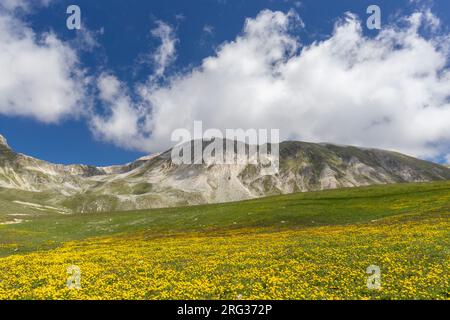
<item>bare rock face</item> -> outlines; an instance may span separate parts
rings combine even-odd
[[[254,164],[236,164],[222,165],[216,164],[176,165],[171,160],[171,150],[139,159],[132,163],[110,167],[98,167],[79,165],[66,166],[53,164],[17,153],[10,149],[4,137],[0,135],[0,188],[14,189],[20,191],[45,193],[50,205],[74,212],[87,212],[141,209],[234,201],[279,194],[318,190],[392,183],[433,181],[450,179],[450,168],[390,151],[324,144],[318,144],[293,141],[283,142],[279,145],[280,155],[280,171],[273,175],[264,175],[262,166]]]
[[[2,147],[10,149],[10,148],[5,137],[1,135],[0,136],[0,146],[2,146]]]

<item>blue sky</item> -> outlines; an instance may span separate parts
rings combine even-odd
[[[127,100],[135,106],[139,105],[135,98],[137,84],[144,84],[157,67],[149,57],[157,51],[161,44],[161,39],[151,33],[161,22],[170,27],[176,50],[171,63],[166,66],[163,76],[154,81],[163,89],[176,82],[172,77],[189,74],[193,69],[201,66],[203,59],[215,56],[221,45],[235,40],[237,36],[242,35],[246,18],[255,19],[262,10],[280,11],[286,15],[293,9],[301,20],[303,27],[290,29],[288,34],[299,39],[304,47],[316,42],[325,41],[331,37],[336,23],[345,17],[345,12],[352,12],[362,20],[367,18],[366,9],[371,4],[378,4],[382,11],[382,23],[387,25],[417,12],[429,10],[441,21],[439,33],[428,35],[429,30],[424,27],[421,36],[425,39],[446,35],[450,24],[450,3],[446,1],[372,1],[352,0],[330,1],[274,1],[212,0],[178,1],[101,0],[69,1],[55,0],[46,5],[27,5],[26,10],[19,9],[5,14],[15,17],[33,31],[37,37],[51,31],[59,41],[73,49],[79,61],[73,66],[84,71],[82,78],[92,82],[82,88],[89,99],[80,99],[77,103],[90,104],[91,112],[106,117],[111,107],[98,97],[93,85],[103,74],[112,75],[126,91]],[[126,145],[126,140],[133,140],[134,136],[119,138],[109,131],[96,134],[89,119],[83,114],[63,116],[54,121],[43,121],[26,113],[18,115],[13,112],[3,111],[0,107],[0,133],[6,137],[13,148],[20,152],[56,163],[80,163],[98,165],[107,165],[128,162],[157,149],[157,143],[146,149],[137,150],[135,144]],[[437,161],[444,161],[450,152],[448,131],[430,132],[426,141],[399,140],[391,143],[384,135],[378,139],[374,132],[364,140],[353,140],[345,135],[334,135],[318,132],[319,128],[310,128],[308,134],[299,134],[294,130],[285,137],[321,141],[336,138],[336,142],[362,144],[387,147]],[[67,30],[65,9],[71,4],[76,4],[81,8],[83,31]],[[82,32],[88,32],[96,44],[91,48],[79,48],[87,45],[79,42]],[[363,36],[375,38],[380,31],[362,28]],[[261,120],[261,127],[267,127],[267,121]],[[173,112],[173,118],[181,117],[178,112]],[[213,120],[209,123],[216,124],[218,120]],[[441,105],[437,109],[449,108]],[[136,134],[136,141],[142,136]],[[341,133],[346,130],[344,123]],[[375,117],[373,123],[380,121]]]

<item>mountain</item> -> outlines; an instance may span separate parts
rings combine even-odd
[[[0,209],[7,208],[11,201],[17,205],[35,210],[54,210],[60,213],[126,210],[226,202],[287,193],[381,184],[411,182],[420,182],[450,179],[450,169],[437,164],[417,159],[395,152],[329,144],[320,144],[292,141],[283,142],[279,144],[280,160],[280,169],[276,175],[263,175],[261,165],[251,164],[220,165],[216,164],[174,164],[171,160],[171,150],[158,154],[141,158],[129,164],[106,167],[99,167],[80,165],[59,165],[40,160],[15,152],[9,147],[5,138],[0,135]]]

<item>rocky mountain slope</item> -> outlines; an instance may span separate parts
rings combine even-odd
[[[289,141],[280,143],[280,171],[274,175],[263,175],[261,165],[245,164],[221,165],[216,164],[176,165],[171,160],[171,150],[139,159],[132,163],[120,166],[98,167],[79,165],[64,166],[50,163],[17,153],[9,147],[4,137],[0,136],[0,201],[3,195],[9,195],[0,204],[12,201],[19,205],[42,210],[53,208],[58,212],[89,212],[119,210],[126,210],[223,202],[247,199],[270,195],[307,191],[380,184],[408,182],[418,182],[450,179],[450,169],[437,164],[417,159],[395,152],[346,146]]]

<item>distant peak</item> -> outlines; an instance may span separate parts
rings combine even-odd
[[[8,148],[8,149],[10,148],[5,137],[0,134],[0,146],[4,146]]]
[[[137,159],[136,161],[146,161],[151,160],[160,155],[162,154],[160,153],[154,153],[156,154],[148,155],[144,156]]]

